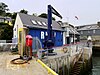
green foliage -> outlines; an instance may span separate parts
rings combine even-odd
[[[19,11],[21,12],[20,13],[28,14],[28,11],[24,9]]]
[[[47,20],[47,14],[45,13],[41,13],[43,14],[39,15],[39,17],[46,18]],[[52,16],[52,20],[55,20],[54,16],[53,18]]]
[[[34,13],[31,15],[36,16],[37,16],[37,13]]]
[[[15,12],[13,13],[11,18],[14,19],[16,19],[17,13]]]
[[[45,13],[43,13],[39,15],[39,17],[46,18],[47,18],[47,14]]]
[[[1,16],[5,16],[6,15],[6,11],[10,10],[7,8],[9,6],[5,4],[6,3],[0,2],[0,14]]]
[[[14,26],[16,18],[17,14],[18,13],[14,12],[11,17],[12,19],[12,23]]]
[[[0,26],[5,25],[9,25],[7,23],[1,22],[0,21]]]
[[[8,17],[12,17],[12,13],[8,12],[10,13],[6,13],[7,18]]]
[[[1,28],[0,26],[0,40],[11,40],[13,36],[13,27],[7,24],[5,26],[4,24]]]
[[[5,23],[1,22],[0,25],[0,40],[11,40],[13,36],[13,27],[8,25],[9,24]],[[16,12],[12,13],[8,12],[10,13],[6,13],[6,11],[10,10],[8,9],[8,5],[4,4],[6,3],[0,2],[0,16],[2,16],[11,17],[12,19],[12,24],[14,25],[17,13]],[[47,14],[45,13],[41,13],[43,14],[39,15],[39,17],[46,18],[47,20]],[[20,13],[28,14],[28,11],[24,9],[20,10]],[[32,14],[35,16],[37,16],[37,14],[35,13]],[[53,18],[52,16],[52,20],[55,20],[54,16]]]

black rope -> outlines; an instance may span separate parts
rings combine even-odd
[[[15,64],[23,64],[28,62],[28,60],[20,59],[22,58],[17,58],[10,61],[12,62],[10,63]],[[19,59],[23,61],[21,62],[16,62],[16,60],[20,60]]]

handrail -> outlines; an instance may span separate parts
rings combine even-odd
[[[48,70],[48,73],[52,73],[54,75],[59,75],[50,68],[41,61],[42,60],[37,59],[37,63],[38,62],[44,67]]]

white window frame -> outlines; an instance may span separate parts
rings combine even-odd
[[[33,24],[37,24],[38,23],[34,20],[31,20]]]
[[[81,31],[81,34],[83,34],[83,31]]]
[[[54,32],[54,37],[56,37],[56,32]]]
[[[41,25],[43,24],[39,21],[36,22],[40,25]]]
[[[93,30],[93,33],[95,33],[95,30]]]
[[[43,24],[43,25],[47,26],[46,22],[42,22]]]

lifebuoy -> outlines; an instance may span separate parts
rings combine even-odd
[[[63,51],[65,54],[68,50],[68,48],[67,47],[63,47]]]

